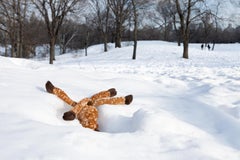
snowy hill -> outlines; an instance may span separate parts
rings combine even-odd
[[[182,47],[178,47],[175,43],[170,43],[158,41],[141,41],[138,47],[137,60],[131,60],[132,52],[132,46],[126,46],[120,49],[115,49],[110,44],[110,51],[104,54],[102,44],[88,48],[88,57],[84,57],[84,52],[73,53],[57,56],[54,65],[49,65],[47,60],[28,60],[0,57],[0,95],[1,99],[0,112],[0,155],[1,159],[71,160],[76,159],[93,160],[98,159],[113,160],[155,160],[159,159],[170,160],[194,160],[198,159],[209,160],[240,160],[240,154],[240,59],[240,44],[217,44],[214,51],[201,50],[199,44],[190,44],[190,60],[182,59]],[[69,121],[62,120],[62,114],[71,108],[55,96],[45,92],[45,84],[48,79],[66,92],[75,100],[90,96],[99,91],[115,87],[120,97],[132,93],[134,97],[133,103],[128,106],[114,106],[104,105],[99,107],[99,128],[101,132],[96,132],[82,127],[77,120]]]

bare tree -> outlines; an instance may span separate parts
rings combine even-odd
[[[204,38],[204,42],[205,44],[209,43],[209,36],[212,34],[210,34],[213,30],[213,26],[211,22],[211,13],[207,14],[206,14],[201,17],[202,25],[203,23],[203,30],[204,30],[203,34]]]
[[[133,30],[133,39],[134,43],[133,50],[133,54],[132,59],[135,60],[136,58],[137,47],[138,33],[138,15],[140,14],[140,10],[143,10],[150,5],[150,0],[131,0],[132,2],[132,7],[131,11],[132,10],[134,27]]]
[[[11,56],[13,57],[17,57],[21,58],[24,57],[23,55],[24,37],[23,39],[24,33],[24,22],[26,18],[27,6],[27,0],[4,0],[0,1],[0,14],[2,17],[0,20],[0,30],[4,31],[6,34],[8,36],[4,37],[10,39],[11,49]]]
[[[173,20],[176,13],[175,7],[174,4],[172,4],[170,0],[161,0],[163,1],[159,1],[157,5],[157,9],[156,10],[160,15],[159,17],[155,17],[158,19],[156,19],[156,23],[163,27],[164,31],[164,40],[168,40],[169,38],[169,33],[171,29],[171,28],[168,27],[173,25],[172,24],[174,20]]]
[[[108,0],[101,0],[103,1],[95,0],[90,0],[90,4],[93,11],[94,17],[92,21],[96,25],[97,29],[101,34],[102,40],[103,38],[104,46],[104,52],[107,52],[108,49],[107,48],[108,39],[109,31],[109,27],[110,13],[109,15],[110,9],[108,4]]]
[[[17,45],[18,57],[26,57],[26,55],[23,56],[24,52],[23,54],[24,42],[24,35],[23,31],[24,27],[24,22],[26,18],[27,6],[27,0],[17,0],[17,6],[16,10],[18,26],[17,39]]]
[[[176,39],[178,43],[178,46],[180,46],[181,42],[181,36],[178,25],[179,21],[177,18],[177,11],[175,3],[173,0],[159,0],[156,7],[156,14],[152,16],[153,18],[153,22],[157,24],[160,28],[163,28],[160,30],[163,30],[163,40],[170,40],[171,36],[172,36],[170,32],[175,31],[173,32],[175,36],[174,39]]]
[[[206,0],[174,0],[177,11],[178,17],[179,15],[180,25],[181,34],[183,41],[183,58],[189,59],[188,51],[190,34],[190,25],[191,23],[202,15],[205,14],[205,11],[201,11],[201,9],[197,7],[199,3],[202,3]]]
[[[215,31],[214,35],[215,35],[213,42],[212,50],[214,50],[216,41],[218,41],[219,37],[219,26],[218,22],[221,18],[218,17],[219,10],[220,4],[220,2],[218,2],[216,6],[216,10],[214,14],[215,15],[214,18],[215,25],[215,29],[214,33]]]
[[[64,21],[60,30],[60,33],[59,40],[61,53],[59,54],[65,54],[67,49],[67,48],[72,40],[79,34],[79,29],[77,24],[70,20],[64,20]]]
[[[15,26],[16,21],[15,20],[13,10],[11,10],[11,3],[9,1],[3,0],[4,1],[0,1],[0,16],[1,14],[0,21],[0,30],[4,32],[5,37],[4,38],[5,47],[7,47],[7,41],[10,40],[12,48],[11,51],[11,57],[14,57],[15,55],[15,49],[13,49],[15,43],[14,34],[13,30]],[[5,55],[7,55],[7,48],[5,50]]]
[[[46,24],[48,33],[50,40],[49,45],[50,43],[50,58],[49,63],[52,64],[53,64],[53,60],[55,59],[55,46],[58,35],[64,19],[69,12],[74,12],[72,11],[76,9],[75,7],[80,1],[84,1],[82,0],[37,0],[32,0],[33,3],[38,10],[40,12],[44,19]]]
[[[115,47],[121,48],[121,42],[122,38],[123,26],[124,22],[127,20],[130,13],[130,10],[132,5],[132,1],[130,0],[107,0],[110,8],[114,15],[115,19]]]

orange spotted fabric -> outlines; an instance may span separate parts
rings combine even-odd
[[[58,88],[54,87],[53,90],[53,94],[54,94],[64,101],[65,102],[71,106],[75,106],[77,103],[70,98],[68,96],[64,91]]]
[[[85,98],[81,100],[78,102],[76,102],[69,97],[64,91],[59,88],[55,87],[49,80],[46,84],[46,90],[50,93],[54,94],[68,104],[73,107],[70,111],[66,112],[63,116],[64,120],[72,120],[76,118],[77,118],[82,125],[84,127],[89,128],[94,130],[98,130],[98,111],[96,107],[106,104],[113,105],[117,105],[130,104],[132,101],[133,97],[134,96],[130,95],[123,97],[112,97],[117,94],[116,89],[112,88],[106,91],[102,91],[96,94],[95,94],[89,98]]]

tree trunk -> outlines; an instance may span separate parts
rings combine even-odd
[[[184,39],[183,46],[183,58],[189,59],[187,58],[189,58],[188,55],[188,47],[189,45],[188,38],[185,37]]]
[[[104,52],[107,52],[108,51],[107,46],[107,40],[108,42],[107,38],[107,34],[105,34],[104,37]]]
[[[181,46],[181,42],[179,37],[178,40],[178,46]]]
[[[87,51],[89,38],[89,31],[87,31],[87,33],[85,43],[85,56],[87,56]]]
[[[11,57],[15,57],[15,48],[12,44],[11,51]]]
[[[16,57],[16,45],[15,40],[11,37],[10,36],[11,40],[11,57]]]
[[[22,25],[20,24],[19,30],[17,36],[17,57],[20,58],[24,58],[22,57],[26,58],[23,56],[23,38]]]
[[[8,49],[7,36],[7,32],[5,32],[4,35],[4,39],[5,53],[5,57],[9,56],[8,55]]]
[[[136,26],[134,28],[134,42],[133,55],[132,59],[135,60],[136,58],[137,44],[137,26]],[[137,25],[137,20],[135,20],[134,24],[135,22],[135,25]]]
[[[16,48],[17,50],[16,49],[17,58],[22,58],[22,56],[20,52],[20,39],[19,32],[18,30],[17,37],[17,43],[16,41],[17,46]]]
[[[108,37],[109,27],[108,29],[109,25],[108,27],[109,23],[109,13],[110,9],[108,4],[107,3],[106,9],[106,13],[105,26],[104,25],[105,28],[103,32],[104,44],[104,52],[107,52],[108,50],[107,45],[108,41]]]
[[[55,38],[51,37],[50,44],[50,56],[49,63],[52,64],[53,64],[53,60],[55,59],[55,40],[56,42]]]
[[[64,32],[60,37],[60,45],[59,43],[60,47],[60,54],[64,54],[66,51],[67,50],[63,48],[65,48],[65,43],[66,45],[65,41],[65,37]]]
[[[215,42],[213,42],[212,51],[214,50],[215,46]]]
[[[137,17],[138,19],[136,7],[135,0],[132,0],[133,7],[134,13],[134,32],[133,30],[134,34],[134,42],[133,55],[132,59],[135,60],[136,58],[137,44],[137,23],[138,25]]]
[[[115,44],[115,48],[121,48],[121,23],[119,22],[117,22],[116,31],[116,37]]]
[[[87,43],[85,41],[85,56],[89,55],[87,53]]]
[[[24,58],[22,57],[26,58],[25,57],[23,54],[23,23],[22,16],[23,16],[21,12],[20,0],[18,0],[17,9],[17,19],[19,26],[17,36],[17,45],[18,43],[17,49],[17,53],[19,58]]]
[[[121,38],[119,33],[116,34],[115,48],[121,48]]]
[[[134,46],[133,51],[133,55],[132,59],[135,60],[136,58],[137,45],[137,41],[135,39],[134,41]]]
[[[67,49],[66,45],[63,45],[62,50],[62,54],[65,54],[66,52],[66,47]]]
[[[5,44],[5,57],[9,56],[8,55],[8,46],[6,42],[5,42],[4,46]]]

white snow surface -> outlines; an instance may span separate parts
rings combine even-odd
[[[90,47],[86,58],[83,51],[56,56],[56,60],[53,65],[48,64],[48,59],[38,59],[28,60],[12,58],[0,57],[0,95],[1,99],[0,112],[0,156],[2,160],[71,160],[75,159],[92,160],[100,159],[111,160],[240,160],[240,44],[216,44],[214,51],[200,50],[200,44],[191,44],[190,47],[188,60],[182,58],[182,48],[173,43],[158,41],[140,41],[138,45],[137,59],[132,61],[132,45],[125,45],[120,49],[116,49],[109,43],[109,52],[104,53],[102,44]],[[64,112],[70,110],[69,106],[55,96],[45,91],[45,83],[49,80],[58,87],[63,89],[73,100],[79,100],[100,91],[114,87],[118,92],[118,96],[123,96],[131,94],[135,97],[130,105],[120,105],[116,106],[104,105],[99,107],[99,126],[100,132],[96,132],[81,126],[77,120],[71,121],[65,121],[61,118]]]

